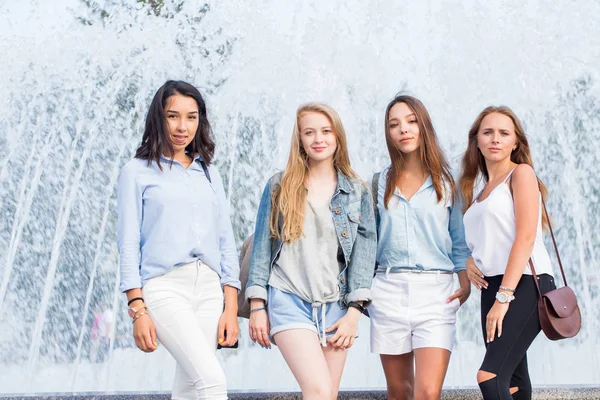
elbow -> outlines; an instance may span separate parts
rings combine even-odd
[[[534,233],[524,233],[522,234],[517,234],[515,238],[515,243],[517,243],[528,248],[533,248],[534,244],[535,244],[536,234]]]

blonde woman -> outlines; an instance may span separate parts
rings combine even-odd
[[[246,293],[251,305],[249,328],[251,338],[265,348],[275,341],[298,382],[304,399],[336,399],[348,349],[353,345],[361,312],[371,301],[370,290],[375,259],[376,235],[372,198],[368,189],[351,168],[347,148],[346,134],[338,114],[330,106],[312,103],[301,106],[297,111],[288,163],[284,171],[272,177],[266,185],[258,211],[249,277]]]

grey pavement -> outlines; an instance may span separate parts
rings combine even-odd
[[[96,393],[84,393],[72,394],[58,393],[56,394],[24,395],[0,395],[0,400],[71,400],[167,400],[171,398],[168,393],[135,393],[112,394]],[[591,399],[600,400],[600,386],[598,387],[576,388],[534,388],[533,399],[536,400]],[[230,393],[230,400],[301,400],[300,393],[254,393]],[[461,400],[482,399],[478,389],[457,389],[455,390],[444,390],[441,400]],[[339,399],[352,400],[386,399],[386,391],[345,391],[340,393]]]

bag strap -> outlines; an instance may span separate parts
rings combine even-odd
[[[538,179],[538,186],[540,193],[543,209],[548,221],[548,226],[550,231],[553,244],[555,250],[561,273],[565,286],[568,286],[566,278],[558,249],[552,227],[543,196],[541,196],[541,188]],[[542,294],[540,289],[536,272],[531,257],[530,257],[528,261],[539,294],[541,299]],[[514,204],[514,197],[512,185],[512,172],[506,180],[509,186],[509,187]]]
[[[208,168],[206,164],[199,158],[197,160],[200,164],[204,172],[207,179],[208,179],[209,183],[212,183]]]
[[[374,211],[376,222],[377,223],[379,218],[378,211],[378,195],[379,181],[380,173],[378,172],[373,175],[372,182],[372,191],[373,201]]]

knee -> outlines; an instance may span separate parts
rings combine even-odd
[[[200,396],[199,399],[208,398],[220,398],[216,397],[227,393],[227,386],[226,377],[223,371],[219,370],[220,371],[215,371],[209,376],[203,377],[202,379],[195,382],[195,386],[197,391]]]
[[[532,397],[532,390],[531,385],[523,385],[527,387],[524,387],[518,386],[513,389],[512,387],[511,389],[511,393],[513,400],[530,400]]]
[[[433,386],[429,385],[431,386],[426,386],[419,389],[417,393],[415,393],[415,399],[422,400],[436,400],[441,398],[441,388]]]
[[[481,370],[480,369],[477,373],[477,382],[480,383],[484,382],[493,378],[496,377],[496,374],[489,372]]]
[[[481,375],[479,374],[486,371],[478,371],[478,384],[484,399],[489,400],[497,400],[501,399],[499,390],[497,377],[494,374],[486,373]]]
[[[388,400],[411,400],[413,397],[413,391],[414,389],[412,380],[407,379],[397,380],[393,382],[387,382],[388,396]]]
[[[314,382],[308,387],[301,388],[303,399],[309,400],[313,400],[333,399],[337,397],[337,392],[330,382],[323,381],[321,382]],[[335,397],[333,396],[335,392]]]

